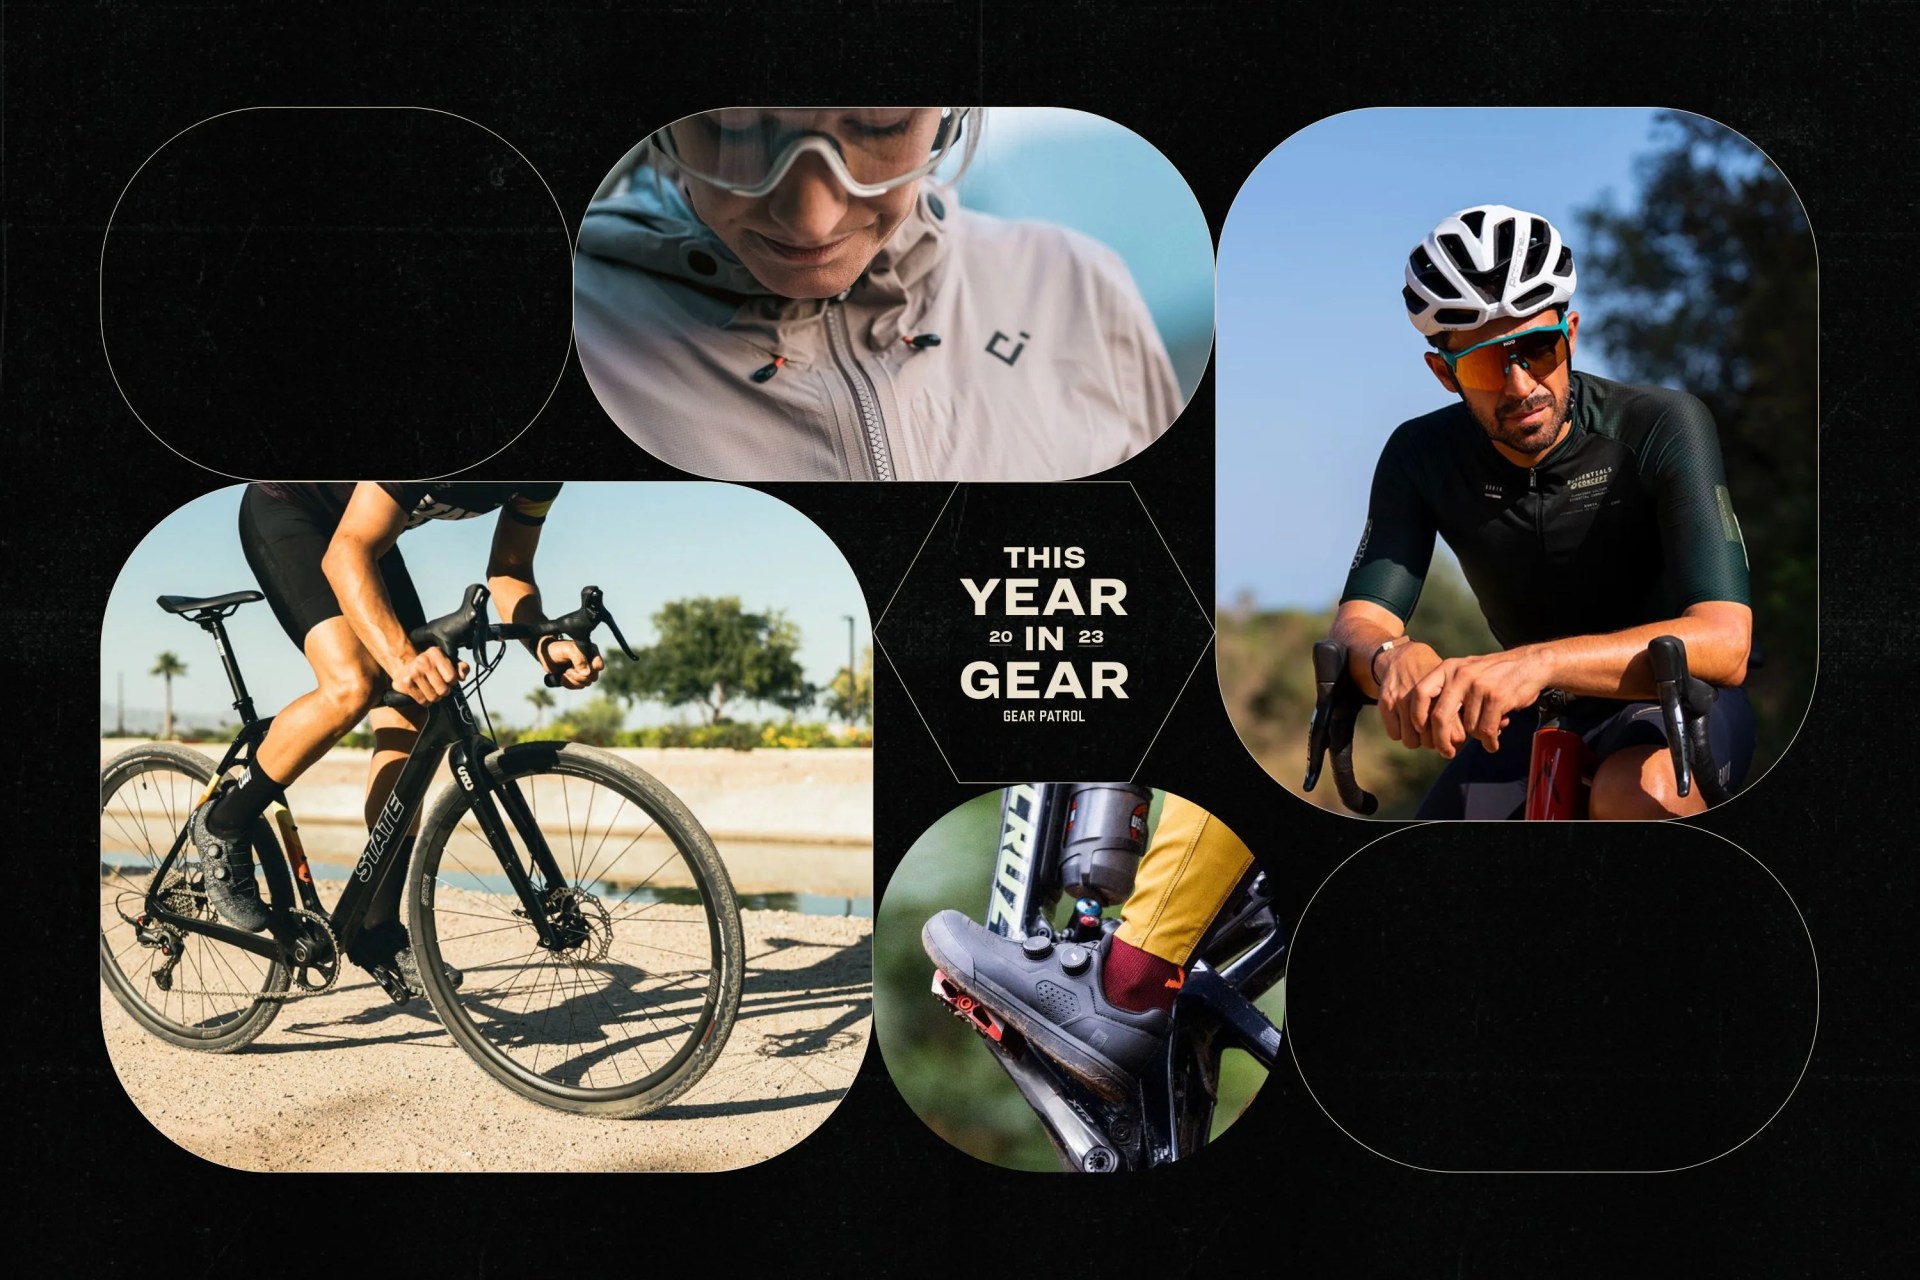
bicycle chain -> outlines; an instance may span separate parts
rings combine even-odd
[[[342,961],[336,937],[326,919],[303,908],[292,908],[288,914],[312,921],[325,934],[333,957],[326,981],[320,985],[310,985],[298,975],[314,967],[287,960],[292,975],[291,981],[301,989],[275,992],[261,991],[231,992],[177,987],[166,988],[172,995],[208,996],[264,1002],[288,1002],[323,994],[337,984]]]

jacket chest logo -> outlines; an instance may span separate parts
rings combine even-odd
[[[988,354],[1012,367],[1023,352],[1030,333],[1023,331],[1019,333],[1017,342],[1004,333],[996,329],[985,349]]]
[[[1609,466],[1586,472],[1568,482],[1567,487],[1569,491],[1578,491],[1607,484],[1614,470]]]

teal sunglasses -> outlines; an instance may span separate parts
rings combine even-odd
[[[1557,324],[1522,330],[1472,346],[1456,353],[1441,351],[1436,352],[1446,363],[1456,382],[1463,390],[1496,391],[1503,388],[1509,367],[1518,362],[1537,382],[1549,375],[1567,359],[1570,343],[1569,317],[1564,315]]]

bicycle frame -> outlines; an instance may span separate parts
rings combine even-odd
[[[936,973],[933,992],[980,1032],[1001,1065],[1041,1121],[1065,1167],[1076,1172],[1108,1172],[1156,1166],[1190,1156],[1210,1140],[1221,1054],[1237,1047],[1271,1070],[1282,1044],[1282,1032],[1252,1003],[1282,976],[1288,945],[1274,918],[1264,872],[1251,872],[1197,948],[1173,1007],[1166,1050],[1120,1103],[1108,1101],[1076,1082],[1027,1045],[1024,1038]],[[1017,941],[1033,933],[1055,933],[1048,919],[1062,892],[1059,857],[1071,786],[1063,784],[1017,784],[1003,792],[1001,833],[987,915],[987,928]]]
[[[164,907],[159,890],[188,840],[184,824],[153,875],[143,908],[147,917],[184,932],[200,933],[272,960],[290,960],[299,965],[335,963],[353,947],[369,905],[393,876],[405,874],[407,858],[392,856],[414,828],[443,757],[448,758],[455,780],[469,793],[471,810],[545,947],[563,947],[543,900],[567,883],[524,797],[513,782],[496,782],[484,766],[485,757],[500,748],[478,728],[463,689],[457,685],[428,709],[416,740],[331,914],[322,905],[290,811],[282,801],[272,809],[285,848],[256,838],[254,850],[268,885],[271,912],[266,934],[249,933],[220,922],[176,913]],[[222,623],[238,605],[186,614],[215,638],[243,722],[199,802],[205,804],[229,769],[249,760],[273,721],[256,715]],[[470,586],[460,611],[415,630],[415,641],[433,640],[453,650],[451,621],[460,620],[466,633],[484,625],[485,587]],[[293,913],[296,895],[299,908],[326,921],[337,943],[337,955],[329,956]],[[500,814],[502,807],[546,885],[545,895],[535,887]],[[388,693],[386,706],[415,706],[410,699]]]

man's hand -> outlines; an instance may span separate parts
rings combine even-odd
[[[1443,662],[1437,652],[1427,644],[1416,642],[1389,650],[1378,658],[1376,668],[1380,689],[1377,706],[1387,734],[1411,749],[1432,744],[1426,740],[1433,694],[1421,691],[1422,682]]]
[[[536,647],[536,654],[544,668],[568,689],[582,689],[595,682],[604,668],[604,661],[592,645],[584,646],[566,637],[553,637],[539,641]]]
[[[441,699],[466,676],[468,668],[464,661],[456,666],[438,646],[431,646],[424,651],[414,654],[389,674],[392,688],[422,705],[429,705]]]
[[[1443,661],[1425,676],[1416,690],[1430,705],[1425,742],[1450,760],[1469,736],[1478,741],[1490,752],[1498,751],[1498,737],[1512,712],[1533,706],[1547,682],[1547,665],[1530,647]]]

